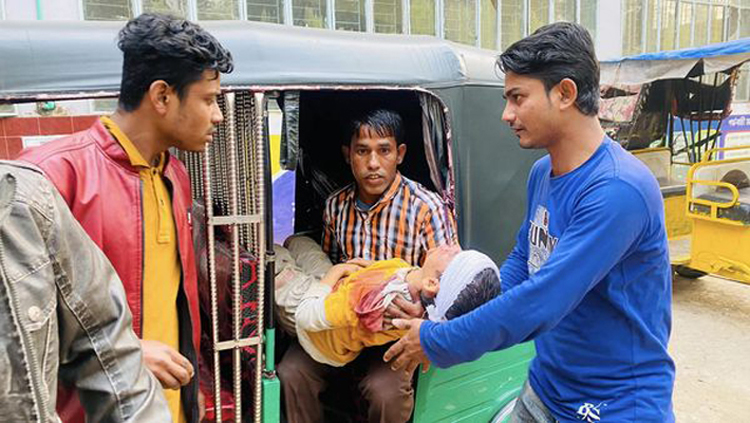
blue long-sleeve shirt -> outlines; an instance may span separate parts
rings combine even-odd
[[[478,359],[482,354],[534,339],[537,353],[528,373],[531,386],[559,421],[644,422],[674,422],[671,401],[674,377],[674,365],[667,351],[671,322],[671,271],[668,254],[662,199],[657,183],[647,168],[613,141],[606,137],[593,156],[577,169],[561,176],[552,176],[549,156],[540,159],[533,167],[528,184],[528,206],[526,218],[518,233],[517,244],[500,270],[504,294],[470,313],[445,323],[423,322],[420,333],[421,343],[429,359],[440,368]]]

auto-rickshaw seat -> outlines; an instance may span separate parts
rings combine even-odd
[[[738,191],[738,201],[734,206],[727,208],[719,208],[717,212],[717,217],[742,222],[746,224],[750,224],[750,180],[744,170],[749,166],[742,166],[746,163],[734,163],[732,169],[727,172],[721,177],[721,181],[733,185]],[[725,187],[717,187],[716,189],[698,196],[698,198],[721,203],[727,203],[733,201],[734,195],[730,190]]]
[[[743,188],[738,190],[739,192],[739,200],[737,204],[729,208],[719,208],[717,217],[721,218],[728,219],[750,225],[750,188]],[[731,191],[724,189],[701,195],[698,198],[721,203],[724,203],[732,201],[733,195]]]
[[[670,177],[664,178],[657,178],[662,196],[665,198],[675,196],[680,196],[686,194],[686,185],[684,181],[674,179]]]

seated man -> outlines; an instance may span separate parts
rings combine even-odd
[[[439,196],[400,174],[398,168],[406,154],[403,121],[397,113],[386,110],[374,110],[353,123],[351,134],[342,147],[344,158],[351,168],[355,182],[330,195],[326,202],[323,219],[323,249],[334,263],[360,258],[370,260],[401,259],[410,265],[422,264],[429,249],[448,244],[457,244],[455,225],[452,215]],[[410,418],[413,406],[412,374],[394,371],[381,360],[382,352],[375,350],[361,354],[353,365],[352,374],[332,374],[332,367],[319,363],[310,357],[295,341],[284,355],[278,367],[280,378],[286,398],[285,407],[288,420],[297,423],[323,422],[323,410],[319,396],[326,388],[331,377],[337,376],[336,383],[340,384],[343,379],[360,380],[357,387],[369,406],[366,412],[368,422],[404,423]],[[422,313],[419,306],[405,311],[416,317]],[[397,300],[393,303],[399,306],[406,304]]]
[[[420,301],[425,305],[429,318],[434,321],[447,320],[470,311],[500,294],[500,280],[496,265],[488,256],[476,251],[462,251],[456,246],[444,246],[428,252],[423,268],[411,266],[401,259],[384,260],[372,263],[361,261],[340,264],[330,267],[321,280],[304,273],[303,268],[325,267],[325,262],[316,251],[317,244],[308,238],[294,237],[287,241],[293,260],[286,259],[285,251],[277,249],[282,260],[276,281],[276,291],[288,291],[297,284],[306,292],[301,296],[282,295],[284,305],[279,310],[285,322],[293,320],[300,344],[309,355],[318,362],[337,367],[343,366],[354,360],[364,348],[386,344],[400,338],[405,332],[383,325],[384,310],[399,295],[409,301]],[[288,301],[294,296],[299,301]],[[292,261],[299,266],[293,268]]]

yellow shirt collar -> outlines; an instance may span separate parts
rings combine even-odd
[[[137,167],[143,167],[150,168],[152,167],[143,157],[137,148],[112,119],[107,116],[102,116],[100,119],[102,123],[123,148],[128,156],[132,166]],[[161,152],[158,163],[155,167],[161,172],[164,168],[166,155]]]

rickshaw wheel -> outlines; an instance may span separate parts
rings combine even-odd
[[[679,275],[685,278],[692,279],[696,279],[701,277],[707,275],[707,273],[682,265],[674,266],[674,271]]]

